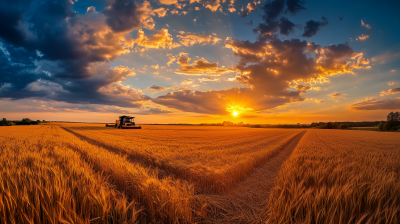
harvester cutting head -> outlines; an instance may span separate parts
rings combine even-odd
[[[126,129],[141,129],[141,126],[136,126],[134,121],[134,117],[127,116],[123,115],[125,116],[120,116],[118,120],[117,119],[114,126],[115,128]],[[107,125],[106,126],[107,128]]]

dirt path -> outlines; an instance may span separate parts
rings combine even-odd
[[[238,183],[232,191],[227,194],[221,195],[202,195],[208,202],[210,206],[209,210],[210,214],[209,218],[205,223],[249,223],[259,219],[258,216],[263,208],[264,210],[268,204],[270,192],[273,188],[275,179],[279,171],[281,166],[289,157],[306,131],[303,131],[289,142],[287,145],[274,156],[269,159],[262,165],[254,169],[255,170],[242,181]]]

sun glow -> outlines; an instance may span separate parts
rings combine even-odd
[[[237,116],[239,113],[235,111],[233,111],[232,115],[235,116]]]

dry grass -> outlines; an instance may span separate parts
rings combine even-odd
[[[300,142],[292,156],[283,166],[276,180],[276,184],[270,198],[270,210],[264,210],[264,220],[269,218],[269,223],[400,223],[400,135],[396,133],[388,133],[353,131],[327,130],[309,130]]]
[[[102,127],[105,125],[85,124],[61,124],[61,126],[81,136],[120,153],[126,154],[137,160],[149,165],[158,167],[180,178],[186,179],[195,184],[197,192],[223,193],[230,190],[235,183],[251,172],[253,168],[272,156],[303,130],[296,129],[292,130],[282,129],[259,129],[228,127],[204,127],[182,126],[144,126],[142,130],[124,130]]]

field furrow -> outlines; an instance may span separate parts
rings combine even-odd
[[[273,187],[281,166],[291,154],[306,131],[303,131],[294,138],[282,149],[256,168],[240,182],[236,184],[232,190],[226,193],[219,195],[203,195],[203,196],[209,205],[208,210],[209,220],[208,218],[207,223],[263,223],[261,217],[259,217],[260,213],[268,204],[268,198]]]
[[[213,137],[222,138],[221,129],[217,129],[213,132],[207,131],[208,135],[204,136],[201,144],[193,144],[193,139],[186,139],[182,137],[178,140],[174,141],[160,140],[160,136],[155,137],[153,132],[157,132],[157,129],[147,133],[154,135],[153,141],[148,140],[147,144],[138,144],[136,135],[143,135],[142,130],[127,130],[113,129],[95,126],[91,128],[87,126],[82,128],[66,125],[62,125],[63,128],[86,140],[118,153],[126,154],[134,160],[139,161],[147,166],[152,166],[157,167],[167,172],[167,174],[187,180],[195,185],[195,191],[198,193],[214,193],[227,191],[238,181],[243,177],[250,173],[253,168],[273,155],[288,143],[292,139],[302,130],[279,130],[239,129],[241,128],[223,130],[229,137],[225,135],[225,139],[220,142],[216,142]],[[232,137],[240,136],[241,132],[246,133],[246,137],[233,142],[228,140]],[[168,133],[172,138],[176,138],[176,133]],[[166,135],[164,130],[162,128],[163,135]],[[116,136],[115,133],[121,133]]]
[[[106,176],[109,182],[113,184],[119,191],[124,193],[130,198],[138,202],[143,206],[144,212],[147,216],[145,220],[152,222],[163,222],[167,223],[182,222],[187,223],[191,221],[193,217],[191,208],[192,198],[194,194],[192,187],[182,182],[172,179],[168,177],[161,180],[158,177],[157,171],[151,170],[134,163],[129,162],[125,156],[118,155],[103,148],[89,143],[78,138],[72,134],[58,127],[61,137],[65,142],[66,146],[80,153],[86,161],[99,172]]]
[[[265,208],[262,216],[264,220],[268,219],[272,223],[400,223],[400,184],[399,180],[400,162],[400,137],[398,133],[391,133],[356,131],[326,130],[309,130],[299,143],[291,158],[285,163],[280,172],[270,198],[271,203],[269,208]]]
[[[7,129],[0,128],[0,137],[2,141],[0,148],[1,155],[0,162],[0,223],[58,223],[62,222],[75,223],[88,223],[91,219],[93,223],[136,223],[139,210],[133,200],[130,204],[125,197],[114,190],[101,175],[96,174],[89,165],[82,160],[78,154],[64,146],[61,142],[57,141],[58,130],[50,126],[43,126],[39,129],[35,127],[14,127]]]

